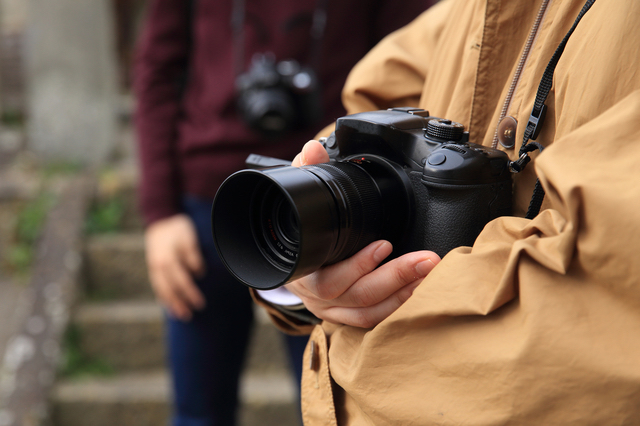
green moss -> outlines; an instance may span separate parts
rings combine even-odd
[[[116,373],[114,369],[107,361],[90,357],[84,353],[81,348],[81,340],[82,338],[80,330],[75,325],[70,325],[66,330],[63,341],[63,354],[61,363],[59,369],[59,373],[62,377],[69,378],[79,378],[91,376],[110,376]]]
[[[57,176],[67,176],[76,174],[80,172],[85,168],[78,162],[64,162],[51,162],[44,165],[43,166],[41,171],[44,179],[48,179]]]
[[[121,230],[126,206],[123,197],[115,196],[108,199],[94,202],[87,216],[85,224],[85,231],[89,234],[95,234],[114,233]]]
[[[19,211],[15,227],[12,238],[7,249],[7,255],[4,261],[4,267],[14,274],[23,276],[27,274],[31,266],[37,241],[40,235],[49,210],[54,201],[54,197],[50,194],[43,193],[36,198],[26,203]]]
[[[33,248],[29,245],[25,243],[14,243],[9,247],[6,259],[10,269],[15,273],[20,274],[24,274],[29,268],[31,264],[33,256]]]
[[[13,128],[20,128],[24,127],[25,121],[24,115],[21,111],[17,110],[4,110],[0,116],[0,122],[3,126]]]
[[[16,228],[16,236],[18,241],[30,244],[35,243],[40,234],[48,212],[54,201],[54,197],[50,194],[45,193],[40,195],[32,201],[28,202],[19,216]]]

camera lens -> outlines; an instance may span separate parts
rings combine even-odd
[[[212,225],[215,243],[221,258],[229,271],[242,282],[257,289],[271,289],[311,273],[323,266],[343,260],[377,239],[397,240],[409,222],[412,200],[411,187],[404,174],[385,160],[373,161],[362,159],[358,161],[334,162],[302,167],[280,167],[263,170],[246,170],[235,173],[222,184],[216,195],[212,210]]]
[[[261,131],[265,134],[274,136],[280,134],[294,125],[296,115],[293,101],[288,93],[279,88],[264,88],[260,90],[255,89],[245,92],[239,99],[239,107],[245,121],[251,128]]]
[[[264,192],[258,191],[254,201],[254,205],[251,209],[253,216],[251,224],[254,238],[261,250],[264,257],[272,263],[274,267],[284,270],[293,266],[297,257],[300,241],[300,234],[297,216],[292,206],[281,192],[277,191],[274,187],[270,187]]]

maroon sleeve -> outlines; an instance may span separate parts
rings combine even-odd
[[[189,1],[184,0],[151,0],[148,5],[147,16],[137,45],[133,70],[133,90],[136,97],[135,121],[140,163],[140,207],[146,224],[179,212],[180,188],[176,150],[177,127],[180,114],[181,84],[185,80],[189,51],[190,14],[188,8]]]

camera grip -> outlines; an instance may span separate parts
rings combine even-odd
[[[487,223],[497,217],[511,214],[511,186],[509,181],[472,185],[444,184],[422,181],[420,173],[412,173],[411,178],[417,202],[417,207],[414,226],[414,231],[408,240],[409,246],[403,251],[412,251],[425,249],[434,251],[442,257],[455,248],[463,246],[472,246],[479,234]]]

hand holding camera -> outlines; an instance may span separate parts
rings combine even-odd
[[[391,254],[393,248],[389,242],[383,240],[372,243],[350,258],[321,269],[307,276],[286,285],[287,289],[298,296],[304,303],[306,308],[317,317],[330,322],[366,328],[373,327],[392,313],[407,300],[422,280],[440,260],[438,255],[430,251],[419,251],[406,254],[377,268],[381,262]],[[318,141],[311,141],[305,145],[302,151],[294,160],[292,165],[297,167],[322,163],[330,160],[323,146]]]

